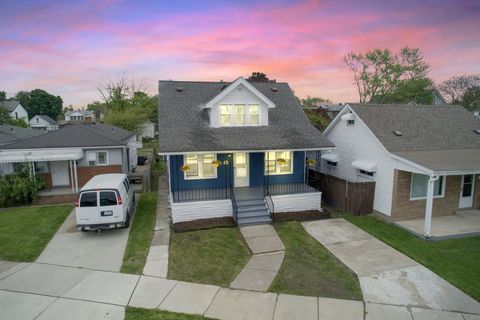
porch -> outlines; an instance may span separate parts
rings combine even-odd
[[[455,214],[446,216],[436,217],[432,219],[431,230],[429,240],[441,240],[455,238],[468,237],[480,235],[480,209],[471,209],[469,210],[458,210]],[[411,219],[413,220],[398,221],[394,223],[398,226],[410,232],[421,238],[425,238],[424,233],[425,219]]]

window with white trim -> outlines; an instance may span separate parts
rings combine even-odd
[[[220,118],[220,126],[224,127],[227,126],[239,126],[260,125],[260,106],[257,104],[236,104],[232,105],[228,104],[222,104],[219,106]]]
[[[216,154],[189,154],[184,156],[184,164],[190,168],[184,172],[184,177],[186,180],[193,179],[209,179],[217,177],[217,169],[212,162],[216,160]]]
[[[265,152],[265,175],[272,175],[289,174],[293,173],[293,151],[273,151],[271,152]]]
[[[245,125],[245,105],[241,104],[236,104],[234,109],[235,113],[235,124],[238,125]]]
[[[259,105],[257,104],[250,104],[249,107],[249,124],[252,125],[258,125],[260,122]]]
[[[232,115],[231,117],[232,110],[232,106],[230,105],[220,105],[220,125],[223,126],[231,126],[232,124]]]
[[[49,172],[49,169],[48,162],[47,162],[41,161],[43,162],[35,162],[34,164],[35,172],[40,173],[44,173]]]
[[[415,200],[426,199],[427,193],[428,184],[429,176],[415,173],[411,173],[411,177],[410,200]],[[444,197],[445,187],[445,180],[446,180],[444,176],[440,176],[438,180],[435,181],[434,186],[434,197]]]
[[[107,151],[88,151],[87,154],[87,161],[89,166],[97,166],[108,165],[108,155]]]

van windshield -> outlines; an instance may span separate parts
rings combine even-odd
[[[81,194],[80,205],[80,207],[96,207],[97,205],[97,192],[86,192]]]
[[[114,191],[101,191],[100,194],[100,206],[106,206],[117,205],[117,199],[116,195]]]

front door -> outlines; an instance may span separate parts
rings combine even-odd
[[[249,186],[249,160],[248,162],[249,154],[247,153],[234,153],[234,186],[237,187],[244,187]]]
[[[460,191],[460,195],[459,208],[468,208],[472,207],[473,203],[474,194],[475,182],[475,176],[473,175],[463,175],[462,177],[462,181]]]
[[[55,162],[50,162],[51,173],[52,177],[52,183],[53,187],[58,186],[67,186],[71,183],[69,181],[68,166],[68,162],[66,161],[53,161]]]

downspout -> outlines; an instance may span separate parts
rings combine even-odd
[[[439,176],[433,176],[433,175],[429,177],[429,178],[427,186],[427,197],[426,201],[425,218],[424,233],[424,237],[427,239],[431,237],[431,223],[432,219],[433,199],[434,187],[435,181],[439,180]]]

